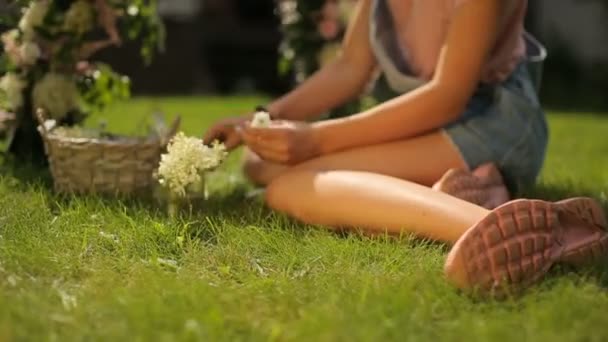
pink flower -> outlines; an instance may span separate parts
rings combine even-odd
[[[76,64],[76,71],[78,74],[85,75],[91,75],[95,69],[95,66],[91,64],[87,61],[81,61]]]
[[[323,19],[318,25],[318,30],[320,35],[326,40],[331,40],[335,39],[338,35],[339,34],[340,26],[339,22],[335,20],[329,20]]]
[[[3,34],[0,38],[3,41],[4,49],[11,62],[17,65],[21,65],[21,57],[20,50],[18,45],[17,40],[18,31],[16,29],[7,32]]]
[[[339,4],[337,0],[326,0],[326,1],[322,8],[320,13],[321,15],[320,21],[318,23],[318,31],[321,36],[326,40],[331,40],[335,39],[338,35],[340,30],[340,8]]]

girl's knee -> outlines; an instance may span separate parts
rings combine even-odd
[[[269,184],[283,172],[286,167],[279,165],[269,163],[263,160],[254,153],[246,150],[242,170],[247,179],[257,185],[264,186]]]
[[[301,220],[307,220],[309,215],[307,215],[308,207],[307,202],[312,201],[310,190],[307,190],[308,185],[305,183],[310,183],[311,178],[314,177],[313,172],[303,171],[297,171],[295,172],[288,172],[271,181],[266,188],[265,197],[266,204],[271,208],[275,210],[289,215]]]
[[[267,185],[265,195],[265,200],[267,205],[271,208],[280,212],[288,213],[289,209],[291,206],[291,202],[294,196],[294,189],[290,186],[291,180],[290,182],[291,175],[284,175],[273,180]]]
[[[242,170],[247,179],[257,185],[266,185],[266,180],[264,176],[264,165],[263,161],[259,160],[255,160],[248,158],[243,161]]]

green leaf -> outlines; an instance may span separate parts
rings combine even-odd
[[[78,81],[78,85],[83,99],[86,110],[90,112],[99,112],[114,102],[129,99],[131,94],[130,87],[130,82],[128,78],[113,71],[111,67],[105,64],[98,63],[94,72],[82,77]]]
[[[157,2],[152,0],[135,0],[122,2],[116,1],[112,3],[114,7],[127,14],[122,18],[123,24],[121,28],[122,36],[132,41],[137,41],[141,45],[140,54],[146,65],[151,63],[156,53],[164,51],[164,44],[166,37],[165,28],[161,18],[159,17],[157,9]],[[129,7],[136,7],[137,11],[130,11]]]

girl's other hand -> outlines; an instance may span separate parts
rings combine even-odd
[[[247,121],[247,117],[236,117],[232,118],[228,118],[220,120],[210,127],[203,138],[205,144],[208,145],[217,140],[225,145],[227,150],[233,150],[242,144],[242,140],[240,135],[237,131],[240,126]]]
[[[242,126],[241,135],[246,145],[254,152],[264,160],[277,163],[294,165],[316,157],[321,154],[319,139],[318,135],[313,126],[305,122],[293,121],[280,121],[274,120],[268,128],[253,128],[247,122]]]

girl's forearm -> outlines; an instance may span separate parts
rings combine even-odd
[[[362,91],[369,79],[371,74],[371,70],[366,70],[342,58],[338,58],[337,60],[323,68],[294,90],[273,102],[267,107],[274,119],[295,120],[306,120],[313,119],[351,99],[359,95]]]
[[[445,96],[451,92],[444,87],[431,84],[382,104],[362,113],[349,117],[315,123],[313,127],[317,134],[324,154],[357,147],[378,144],[416,136],[439,128],[456,119],[466,104],[462,96]]]
[[[490,1],[469,1],[460,6],[452,21],[440,53],[434,76],[430,82],[416,90],[380,105],[368,111],[346,118],[314,124],[313,129],[322,152],[329,153],[354,147],[370,145],[412,137],[440,128],[455,120],[466,106],[480,81],[482,72],[487,59],[493,48],[497,38],[499,18],[504,2],[497,0]]]
[[[291,120],[304,120],[313,119],[360,94],[370,78],[375,62],[369,42],[369,19],[372,0],[362,0],[357,3],[354,18],[350,23],[342,45],[342,55],[332,63],[323,68],[300,86],[268,106],[270,113],[276,118]]]

